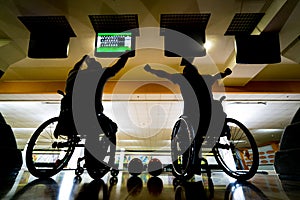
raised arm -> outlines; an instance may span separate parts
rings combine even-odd
[[[129,53],[131,52],[127,52],[123,54],[122,54],[117,62],[113,65],[111,67],[107,68],[111,74],[113,76],[123,68],[128,60],[129,56]]]
[[[224,72],[220,72],[220,73],[214,75],[213,77],[215,80],[213,81],[215,81],[221,78],[222,79],[231,74],[232,72],[230,68],[226,68]]]
[[[224,72],[220,73],[222,79],[223,78],[224,78],[232,73],[231,69],[230,68],[226,68]]]
[[[69,72],[70,75],[73,71],[78,71],[84,62],[86,58],[90,58],[89,57],[88,55],[84,55],[74,66]]]
[[[149,72],[159,77],[168,79],[174,82],[173,77],[173,75],[162,70],[159,70],[153,69],[149,66],[151,65],[146,64],[144,67],[145,71]]]

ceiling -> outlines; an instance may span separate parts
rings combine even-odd
[[[214,92],[216,99],[225,94],[226,98],[223,104],[227,115],[243,122],[256,136],[258,143],[263,144],[272,141],[278,141],[283,130],[300,106],[300,66],[299,61],[300,5],[297,0],[214,0],[210,1],[200,0],[169,0],[87,0],[65,1],[43,0],[11,0],[1,1],[0,14],[0,69],[4,73],[0,80],[0,110],[14,130],[20,149],[24,147],[30,135],[42,122],[51,117],[58,115],[60,95],[55,94],[57,89],[64,89],[64,82],[69,71],[80,58],[86,54],[93,56],[95,39],[95,32],[88,15],[109,15],[134,14],[138,16],[139,35],[136,39],[136,50],[135,57],[130,58],[125,67],[109,82],[107,87],[114,85],[114,89],[108,88],[104,96],[105,102],[105,112],[119,124],[118,143],[120,147],[133,150],[155,150],[168,148],[171,128],[182,110],[182,100],[177,87],[144,71],[142,67],[148,63],[154,67],[164,69],[170,72],[174,72],[182,70],[180,66],[181,59],[177,58],[164,56],[164,37],[160,35],[160,18],[162,14],[180,14],[209,13],[210,17],[205,30],[206,36],[206,56],[194,58],[193,63],[202,74],[214,74],[227,68],[231,68],[233,73],[216,86]],[[266,64],[236,64],[235,35],[224,35],[236,13],[265,13],[251,34],[258,35],[262,32],[279,32],[281,59],[280,63]],[[30,36],[30,32],[19,19],[20,16],[65,16],[76,35],[70,38],[68,57],[52,59],[36,59],[28,57],[28,47]],[[116,58],[96,58],[102,65],[108,66],[115,62]]]

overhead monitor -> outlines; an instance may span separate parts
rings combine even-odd
[[[128,55],[131,57],[135,56],[135,54],[133,50],[135,50],[135,35],[131,32],[98,32],[97,34],[96,32],[95,48],[94,55],[97,57],[118,57],[126,52],[132,52]]]

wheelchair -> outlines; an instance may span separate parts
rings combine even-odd
[[[75,130],[70,129],[72,133],[61,133],[58,135],[54,133],[60,119],[59,117],[53,117],[42,123],[35,131],[32,135],[26,147],[26,164],[29,172],[34,176],[38,178],[48,178],[55,175],[64,169],[68,164],[76,148],[84,148],[84,156],[77,159],[77,166],[74,173],[79,176],[83,173],[85,168],[92,179],[99,179],[101,178],[110,171],[112,176],[116,177],[119,172],[115,167],[103,162],[97,160],[89,151],[85,145],[86,143],[86,135],[78,135]],[[98,143],[101,148],[101,152],[105,152],[105,156],[109,156],[109,163],[114,163],[115,153],[114,151],[108,151],[112,143],[110,141],[109,135],[116,137],[114,132],[109,133],[103,133],[99,134],[99,141]],[[58,91],[59,94],[64,95],[64,92]],[[86,161],[82,167],[81,163],[82,161]],[[113,130],[108,128],[107,131]]]
[[[213,147],[212,152],[217,163],[226,174],[238,180],[247,180],[253,177],[257,172],[259,164],[259,154],[257,145],[253,136],[246,126],[237,120],[232,118],[225,118],[225,121],[223,130]],[[195,152],[196,145],[203,145],[195,143],[195,132],[187,116],[180,116],[173,128],[171,138],[171,143],[172,173],[177,178],[187,180],[191,178],[196,174],[201,174],[201,168],[205,168],[209,172],[208,176],[210,176],[210,172],[207,161],[203,158],[199,158],[199,152]],[[197,159],[201,161],[199,165]]]

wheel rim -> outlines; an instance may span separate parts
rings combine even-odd
[[[74,150],[75,141],[74,141],[73,137],[64,136],[60,136],[56,139],[53,134],[54,131],[57,124],[58,118],[52,118],[41,125],[35,132],[32,136],[28,144],[26,154],[26,161],[29,172],[35,176],[40,177],[49,177],[57,173],[61,170],[67,165],[70,158]]]
[[[219,165],[223,168],[224,172],[233,177],[237,179],[241,179],[246,180],[252,178],[255,174],[257,170],[258,166],[258,152],[256,144],[254,139],[252,135],[248,129],[244,125],[237,121],[233,119],[226,119],[226,123],[230,128],[230,138],[226,136],[221,136],[217,144],[213,149],[216,159]]]
[[[180,118],[175,124],[174,128],[172,132],[171,150],[171,154],[173,166],[174,175],[177,176],[181,176],[186,177],[190,175],[191,169],[191,161],[193,157],[194,151],[194,144],[192,141],[194,138],[194,134],[193,129],[191,129],[186,120],[182,118]]]

